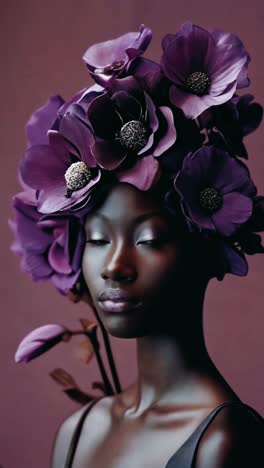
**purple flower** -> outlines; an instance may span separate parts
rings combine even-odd
[[[67,294],[70,289],[74,286],[80,274],[81,268],[81,256],[84,243],[84,236],[79,219],[73,216],[62,217],[54,216],[47,217],[40,214],[37,210],[37,199],[33,197],[32,192],[21,192],[14,197],[13,202],[16,213],[15,221],[10,221],[10,226],[15,236],[15,240],[11,248],[15,253],[21,257],[21,269],[31,275],[33,281],[51,281],[56,288],[63,294]]]
[[[96,82],[104,86],[110,86],[112,82],[117,76],[121,77],[126,75],[129,66],[135,58],[143,54],[150,42],[152,37],[152,32],[142,24],[139,32],[129,32],[115,39],[96,44],[88,48],[83,57],[89,71]]]
[[[49,145],[36,145],[29,148],[25,153],[20,164],[20,172],[22,181],[29,187],[38,191],[38,210],[42,213],[53,213],[74,208],[78,209],[80,205],[89,201],[90,193],[92,188],[100,179],[101,175],[99,170],[89,149],[92,139],[92,135],[88,128],[85,128],[76,121],[71,121],[72,131],[78,132],[79,145],[78,149],[65,139],[59,132],[53,131],[49,131]]]
[[[263,114],[263,110],[260,104],[253,102],[254,96],[247,94],[240,97],[236,96],[229,101],[228,103],[212,108],[211,115],[211,125],[214,125],[220,133],[228,150],[232,152],[236,155],[248,159],[248,154],[246,148],[243,142],[243,138],[257,129],[261,122]]]
[[[193,154],[189,154],[184,160],[182,169],[175,178],[175,188],[181,197],[182,208],[188,220],[199,228],[199,230],[206,230],[216,232],[223,236],[230,236],[236,231],[238,227],[247,221],[251,215],[253,204],[252,200],[256,193],[256,188],[249,176],[249,172],[246,166],[236,159],[231,157],[228,153],[211,146],[204,146]]]
[[[231,99],[237,88],[248,86],[247,69],[249,61],[249,56],[242,43],[237,36],[218,30],[208,31],[187,21],[176,34],[167,34],[162,41],[163,53],[161,64],[165,74],[173,82],[169,93],[171,102],[176,106],[182,109],[185,115],[189,118],[195,119],[206,109],[226,102]]]
[[[109,91],[94,99],[90,104],[88,108],[88,118],[93,129],[95,141],[91,148],[94,158],[99,166],[108,170],[113,170],[117,168],[126,160],[126,164],[131,165],[135,164],[138,158],[149,155],[158,157],[174,144],[176,137],[176,133],[173,116],[171,109],[166,106],[156,107],[149,95],[142,90],[133,77],[128,77],[121,80],[116,80]]]
[[[243,252],[238,250],[235,245],[222,238],[213,239],[214,244],[211,253],[211,260],[210,264],[212,271],[212,277],[214,276],[218,278],[219,280],[223,279],[224,275],[228,273],[243,277],[247,275],[248,271],[248,265],[247,261]]]
[[[25,362],[29,362],[34,359],[43,354],[56,345],[62,341],[70,339],[71,334],[65,327],[58,324],[49,324],[40,327],[34,330],[24,337],[17,349],[15,356],[15,362],[18,363]]]

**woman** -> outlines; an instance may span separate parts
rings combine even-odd
[[[89,215],[86,222],[86,243],[82,264],[84,278],[90,294],[90,299],[106,329],[113,337],[137,338],[138,380],[119,395],[104,397],[94,404],[83,422],[79,439],[72,439],[74,433],[86,408],[75,413],[64,422],[59,431],[54,450],[52,466],[56,468],[67,466],[78,467],[174,467],[262,467],[264,459],[262,445],[264,432],[263,425],[251,409],[242,403],[211,361],[205,346],[202,324],[202,313],[204,296],[209,277],[206,268],[206,251],[199,250],[198,244],[189,240],[158,200],[128,184],[118,184],[110,192],[102,205]],[[71,439],[73,444],[66,458]]]
[[[62,294],[68,294],[77,283],[81,283],[80,297],[93,307],[98,319],[113,337],[137,338],[138,380],[123,392],[96,400],[67,419],[59,429],[54,446],[52,468],[99,468],[162,467],[195,468],[262,467],[264,462],[261,446],[264,433],[262,417],[253,409],[243,403],[225,381],[209,357],[204,341],[202,321],[204,295],[209,281],[213,276],[221,280],[227,272],[245,277],[248,268],[244,254],[263,253],[259,232],[264,230],[263,197],[259,196],[246,165],[239,159],[248,157],[242,138],[257,128],[262,118],[262,109],[249,94],[238,96],[235,91],[249,85],[247,74],[249,55],[238,37],[219,30],[207,31],[188,22],[175,34],[167,34],[162,42],[163,52],[160,65],[141,57],[151,38],[151,31],[142,24],[139,33],[129,33],[116,39],[90,47],[83,57],[96,84],[80,92],[66,103],[57,95],[33,115],[27,126],[28,148],[20,163],[20,179],[24,191],[13,198],[17,219],[12,225],[17,239],[12,249],[22,257],[22,269],[31,273],[33,280],[50,280]]]

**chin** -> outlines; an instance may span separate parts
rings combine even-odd
[[[135,317],[130,316],[126,316],[119,314],[108,314],[108,316],[101,317],[103,323],[105,328],[111,336],[118,338],[138,338],[146,335],[147,331],[146,327],[141,323],[135,320],[134,321]]]

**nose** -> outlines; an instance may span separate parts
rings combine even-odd
[[[137,277],[137,272],[135,262],[135,260],[129,247],[126,248],[124,245],[120,245],[110,251],[106,262],[103,268],[101,273],[101,277],[105,280],[109,279],[113,281],[125,283],[130,283],[134,281]]]

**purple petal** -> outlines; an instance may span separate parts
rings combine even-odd
[[[45,343],[49,341],[52,341],[57,338],[59,340],[54,343],[50,343],[53,345],[60,341],[61,337],[67,330],[66,328],[60,325],[56,324],[50,324],[38,328],[29,333],[21,342],[19,345],[15,355],[15,362],[28,362],[34,357],[41,354],[47,350]],[[39,351],[36,355],[36,353],[39,349]]]
[[[26,151],[20,164],[20,171],[23,181],[32,188],[39,190],[41,189],[45,189],[59,182],[64,176],[64,174],[69,164],[69,157],[64,148],[60,148],[60,152],[54,150],[51,146],[45,145],[38,145],[30,148]]]
[[[45,252],[49,245],[51,240],[50,235],[46,232],[41,231],[37,223],[33,221],[28,219],[23,215],[17,212],[16,221],[17,219],[17,233],[22,244],[23,248],[40,254],[40,253]]]
[[[52,271],[52,270],[50,266],[45,258],[43,254],[43,252],[39,253],[31,251],[25,251],[24,255],[25,263],[27,268],[27,272],[31,274],[33,280],[41,280],[51,275]]]
[[[147,152],[152,146],[153,144],[154,138],[154,134],[157,130],[159,126],[159,123],[156,112],[156,109],[153,102],[149,96],[145,92],[145,96],[148,113],[149,122],[149,126],[152,132],[149,136],[147,144],[137,153],[140,155]]]
[[[68,262],[67,258],[65,256],[64,250],[59,246],[57,242],[53,242],[49,250],[48,259],[49,263],[54,271],[57,273],[64,274],[66,275],[71,273],[72,271],[71,267]]]
[[[67,209],[72,208],[77,205],[89,196],[90,189],[100,180],[101,174],[99,171],[98,175],[93,179],[84,187],[72,193],[70,198],[65,197],[66,189],[66,185],[65,183],[51,187],[44,191],[40,191],[38,202],[40,203],[38,209],[40,213],[50,214]]]
[[[253,182],[249,176],[249,172],[248,168],[239,161],[231,157],[226,153],[218,151],[218,155],[223,159],[223,163],[216,174],[214,181],[214,185],[223,195],[232,192],[240,192],[248,196],[254,196],[256,192],[256,188]]]
[[[120,114],[123,115],[127,116],[132,120],[139,120],[141,116],[142,112],[143,105],[138,100],[134,98],[134,96],[129,94],[125,91],[120,91],[116,93],[115,93],[113,97],[112,96],[112,101],[117,109],[120,110]]]
[[[110,65],[114,62],[125,60],[127,59],[126,52],[126,48],[130,47],[137,38],[138,33],[134,32],[130,32],[118,37],[114,39],[95,44],[89,47],[83,56],[83,60],[89,65],[95,68],[103,68]]]
[[[123,66],[124,68],[129,59],[132,59],[141,54],[142,54],[147,47],[151,39],[152,34],[150,29],[145,27],[144,25],[141,25],[140,32],[130,32],[112,40],[105,41],[94,45],[88,48],[83,57],[83,59],[86,63],[92,72],[96,68],[104,68],[116,62],[123,62]],[[106,83],[110,77],[106,75]]]
[[[63,118],[60,125],[60,130],[63,136],[71,142],[75,147],[78,151],[78,157],[88,165],[88,167],[96,167],[96,163],[92,155],[90,148],[94,142],[94,138],[91,129],[76,118],[69,114],[66,114]]]
[[[119,181],[128,183],[136,187],[141,190],[145,191],[150,189],[156,182],[159,177],[160,173],[160,168],[159,164],[156,159],[152,156],[148,156],[138,160],[132,168],[125,171],[116,172],[116,175]]]
[[[143,53],[147,48],[152,38],[152,32],[150,28],[145,27],[145,25],[141,23],[140,30],[140,31],[138,35],[135,39],[133,43],[126,49],[126,52],[130,60],[133,59]]]
[[[70,289],[74,286],[80,275],[81,271],[80,268],[77,272],[71,275],[60,275],[56,274],[52,275],[51,280],[52,284],[64,295],[68,293]]]
[[[235,275],[242,276],[246,276],[248,272],[248,265],[244,255],[236,250],[237,249],[230,247],[227,243],[223,242],[223,246],[224,254],[225,255],[228,262],[229,268],[228,272]]]
[[[236,83],[232,83],[225,93],[219,96],[215,96],[207,95],[200,97],[191,93],[187,93],[181,90],[175,86],[171,86],[169,93],[170,99],[173,104],[178,107],[181,108],[187,118],[195,119],[204,111],[208,108],[212,106],[219,105],[229,100],[233,95],[235,91],[236,87]]]
[[[221,235],[225,236],[229,236],[233,234],[240,225],[244,223],[248,220],[252,213],[253,204],[251,199],[237,192],[236,192],[226,194],[223,198],[223,204],[221,208],[212,215],[212,219],[215,225],[217,230]]]
[[[112,141],[98,141],[92,146],[91,150],[94,158],[99,166],[107,170],[113,170],[117,168],[126,157],[126,150],[122,148],[119,144]]]
[[[242,42],[236,35],[229,33],[225,33],[224,31],[215,29],[211,31],[211,33],[215,40],[220,61],[216,66],[220,68],[224,58],[228,56],[227,62],[230,58],[230,55],[234,54],[235,58],[240,56],[240,58],[245,57],[245,60],[236,78],[237,83],[237,87],[240,88],[245,87],[249,85],[249,80],[247,75],[248,71],[248,66],[250,61],[250,57],[245,48]],[[227,66],[226,62],[223,66]]]
[[[34,112],[30,118],[26,126],[26,134],[28,143],[28,147],[35,145],[44,145],[48,143],[47,132],[52,126],[57,116],[57,112],[64,103],[65,102],[62,97],[58,95],[53,95],[55,96],[51,96],[45,104]]]
[[[233,49],[232,52],[227,53],[224,51],[219,50],[219,58],[216,53],[214,59],[214,63],[211,63],[210,66],[209,75],[211,80],[210,93],[214,96],[216,96],[223,93],[227,86],[236,81],[239,74],[241,70],[246,62],[246,56],[239,57],[239,51]]]
[[[156,88],[161,81],[163,77],[162,69],[161,69],[160,65],[148,59],[143,58],[139,57],[133,63],[129,70],[137,80],[140,84],[142,88],[146,90],[148,93],[153,93]]]
[[[111,139],[114,134],[120,129],[121,125],[120,119],[117,113],[116,113],[114,104],[107,93],[105,93],[95,98],[91,103],[90,103],[87,114],[90,122],[95,133],[96,137],[107,139]]]
[[[176,127],[175,129],[173,114],[170,108],[166,106],[162,106],[158,108],[162,113],[167,123],[167,128],[165,133],[160,139],[157,146],[153,152],[153,156],[157,157],[161,155],[175,143],[177,134],[176,133]]]
[[[211,35],[204,29],[189,22],[186,22],[175,36],[174,41],[171,34],[165,37],[162,44],[164,51],[161,62],[165,75],[176,84],[183,85],[190,74],[195,71],[207,71],[208,64],[215,48],[215,44]]]

